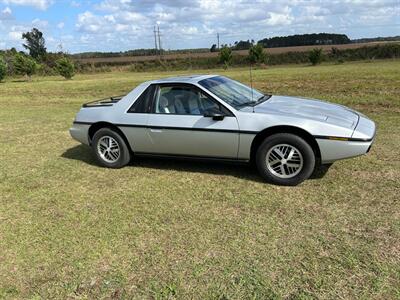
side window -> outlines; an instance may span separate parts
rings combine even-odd
[[[164,114],[198,115],[204,115],[205,112],[215,111],[216,112],[225,112],[224,108],[214,100],[197,88],[183,85],[177,85],[165,86],[163,85],[158,87],[156,94],[154,108],[155,113]]]
[[[153,86],[149,86],[136,100],[129,110],[127,111],[130,113],[147,113],[150,111],[151,99],[152,94],[154,89]]]

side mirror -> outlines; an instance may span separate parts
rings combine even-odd
[[[222,121],[225,117],[225,115],[219,112],[218,113],[214,112],[205,112],[204,117],[207,117],[211,118],[216,121]]]

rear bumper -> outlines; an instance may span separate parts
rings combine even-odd
[[[80,124],[74,123],[72,127],[69,130],[71,137],[79,142],[84,144],[89,145],[88,133],[90,125],[86,124]]]

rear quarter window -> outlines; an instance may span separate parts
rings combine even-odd
[[[128,111],[128,113],[148,113],[150,110],[152,99],[154,87],[153,86],[149,86],[146,90],[142,92],[142,93],[136,100]]]

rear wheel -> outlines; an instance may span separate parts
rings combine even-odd
[[[293,134],[285,133],[279,133],[266,138],[257,150],[256,159],[256,165],[261,175],[268,181],[275,184],[292,186],[300,184],[300,183],[311,176],[315,166],[315,155],[310,145],[300,137]]]
[[[103,128],[94,133],[92,144],[92,148],[100,165],[110,168],[119,168],[123,167],[129,163],[130,159],[130,153],[128,148],[123,138],[116,132],[109,128]]]

